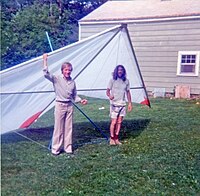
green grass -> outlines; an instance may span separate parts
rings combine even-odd
[[[200,185],[199,187],[200,175],[200,105],[196,104],[196,100],[151,99],[152,108],[148,109],[146,106],[134,105],[133,111],[127,115],[123,123],[120,135],[123,146],[109,146],[101,133],[93,127],[83,115],[75,109],[74,124],[74,141],[75,157],[69,157],[65,154],[55,157],[52,156],[47,147],[51,138],[53,127],[53,109],[39,119],[30,129],[17,132],[28,137],[37,142],[36,143],[26,139],[15,133],[9,133],[1,136],[1,192],[2,196],[6,195],[49,195],[121,195],[175,195],[179,196],[186,195],[200,195]],[[107,101],[89,99],[89,105],[81,107],[86,114],[100,127],[105,135],[109,136],[109,126],[110,120],[108,114],[109,106]],[[99,110],[98,108],[104,106],[106,110]]]

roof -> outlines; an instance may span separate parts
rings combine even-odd
[[[113,20],[111,21],[120,20],[130,20],[147,19],[170,18],[174,17],[195,16],[200,16],[200,0],[134,0],[124,1],[120,0],[122,1],[108,1],[92,12],[80,20],[80,22],[101,21],[108,21]]]

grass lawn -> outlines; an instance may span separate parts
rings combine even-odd
[[[102,130],[103,134],[94,128],[82,114],[76,108],[74,119],[74,143],[75,155],[72,157],[62,154],[56,157],[52,156],[48,149],[48,145],[51,138],[53,127],[53,109],[44,115],[33,125],[29,129],[5,134],[1,136],[1,196],[22,195],[26,196],[37,195],[46,195],[50,196],[59,195],[122,195],[126,196],[131,195],[175,195],[179,196],[186,195],[200,195],[200,104],[196,104],[197,100],[152,99],[151,100],[152,108],[150,109],[145,106],[135,105],[133,111],[127,115],[123,123],[120,135],[123,146],[109,146],[107,141],[102,134],[109,136],[109,106],[107,100],[101,100],[89,99],[89,104],[85,106],[80,106],[83,110],[96,124]],[[34,141],[32,141],[20,136],[20,133]],[[98,110],[102,106],[106,108],[103,110]]]

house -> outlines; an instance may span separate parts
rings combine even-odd
[[[83,18],[79,22],[79,39],[85,38],[121,23],[127,23],[128,28],[132,43],[148,93],[152,93],[160,89],[168,94],[174,94],[177,88],[187,90],[189,91],[189,96],[191,95],[200,96],[200,12],[200,0],[135,0],[119,1],[115,1],[108,1],[98,8]]]

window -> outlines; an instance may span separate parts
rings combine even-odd
[[[177,75],[184,76],[198,76],[199,72],[199,65],[200,57],[199,59],[200,53],[199,51],[179,51],[178,56],[178,62],[177,71]]]

